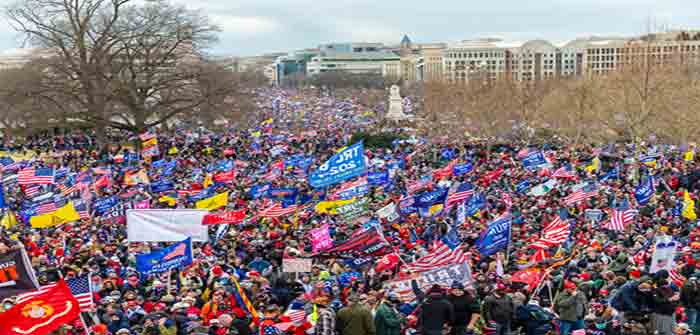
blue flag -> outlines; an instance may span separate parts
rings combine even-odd
[[[475,193],[469,200],[467,204],[466,214],[469,216],[473,216],[475,215],[482,209],[486,206],[486,200],[483,194],[481,193]]]
[[[525,179],[517,184],[516,187],[516,192],[521,193],[526,193],[530,188],[530,183],[529,179]]]
[[[473,169],[473,165],[471,162],[467,162],[467,163],[455,165],[453,168],[453,175],[458,176],[466,174],[472,171]]]
[[[507,213],[493,221],[482,234],[476,245],[481,254],[487,256],[495,253],[506,247],[510,242],[512,218],[510,214]]]
[[[641,205],[645,205],[648,203],[655,191],[653,175],[649,175],[644,182],[640,183],[640,184],[635,191],[634,195],[637,201]]]
[[[154,193],[160,193],[169,191],[174,189],[175,187],[174,183],[170,180],[165,179],[161,179],[154,182],[150,184],[151,190]]]
[[[389,175],[388,171],[384,171],[382,172],[373,172],[368,174],[368,183],[373,186],[386,185],[389,181]]]
[[[250,196],[254,199],[258,199],[268,194],[268,192],[271,188],[271,183],[267,183],[263,184],[257,185],[252,186],[250,191],[249,192]]]
[[[183,267],[192,264],[193,258],[192,259],[191,238],[187,238],[187,239],[165,248],[148,254],[140,254],[136,256],[136,265],[137,271],[143,274],[152,274],[166,272],[170,270]]]
[[[609,171],[599,180],[604,181],[605,181],[613,179],[619,179],[620,177],[619,173],[619,169],[616,165],[616,167]]]
[[[106,212],[113,207],[117,205],[119,201],[117,197],[118,196],[111,196],[109,197],[97,199],[92,206],[95,211],[98,215],[101,215]]]
[[[415,205],[418,209],[421,216],[424,217],[432,217],[441,214],[444,208],[444,204],[448,194],[449,188],[440,188],[433,191],[421,193],[415,197]]]
[[[319,188],[329,186],[360,175],[365,172],[366,166],[364,156],[364,151],[363,142],[359,142],[344,149],[330,158],[315,171],[310,174],[309,181],[312,187]]]
[[[0,184],[0,208],[4,208],[8,207],[6,205],[4,192],[4,188],[2,184]]]
[[[445,160],[452,160],[456,155],[455,150],[450,148],[446,148],[441,151],[441,157]]]
[[[544,155],[541,151],[533,151],[535,152],[530,152],[526,157],[522,159],[523,166],[527,169],[535,169],[540,166],[548,164],[547,163],[547,162]]]

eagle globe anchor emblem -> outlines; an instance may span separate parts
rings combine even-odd
[[[49,317],[54,314],[53,308],[49,305],[40,300],[31,303],[23,307],[22,313],[25,317],[29,317],[35,319],[39,319]]]

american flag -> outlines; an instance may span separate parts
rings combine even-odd
[[[672,269],[669,273],[669,278],[675,285],[682,288],[686,280],[686,278],[682,275],[675,269]]]
[[[37,208],[37,214],[40,215],[45,214],[56,211],[57,209],[56,203],[52,201],[39,205]]]
[[[428,187],[430,185],[430,181],[419,179],[420,180],[413,181],[409,181],[407,185],[407,191],[410,193],[414,193]]]
[[[603,226],[605,228],[611,230],[619,231],[623,231],[628,224],[633,221],[635,216],[639,212],[633,209],[621,210],[613,209],[611,216],[610,221]]]
[[[518,159],[522,159],[528,156],[529,152],[529,150],[528,148],[524,148],[517,152],[516,157]]]
[[[549,223],[545,225],[541,238],[534,242],[530,247],[538,249],[547,249],[556,246],[560,245],[565,242],[568,238],[570,234],[570,225],[566,220],[562,220],[560,216],[557,215],[555,219]]]
[[[597,187],[592,190],[587,190],[585,188],[576,191],[564,198],[564,201],[567,206],[572,206],[579,202],[595,197],[598,193]]]
[[[573,178],[576,176],[564,166],[562,166],[554,172],[552,176],[555,178],[565,178],[563,179]]]
[[[79,191],[82,184],[81,183],[77,183],[69,178],[68,180],[67,180],[63,183],[58,184],[59,189],[63,195],[68,195],[75,192]]]
[[[406,265],[409,271],[414,272],[423,272],[433,270],[437,268],[449,265],[464,263],[467,259],[460,246],[451,249],[449,245],[440,240],[439,240],[434,243],[432,251],[428,254],[411,263]]]
[[[24,162],[14,162],[3,167],[3,172],[19,170],[22,167],[23,163]]]
[[[90,218],[90,216],[87,206],[83,200],[78,200],[74,201],[74,207],[80,217],[80,219],[83,219]]]
[[[455,193],[448,195],[447,202],[447,207],[450,207],[452,205],[466,200],[474,194],[474,190],[472,185],[468,183],[461,183]]]
[[[54,170],[50,168],[41,168],[37,169],[33,168],[27,168],[19,171],[18,176],[18,182],[20,185],[41,184],[54,184]]]
[[[32,198],[38,195],[41,191],[41,186],[39,185],[35,185],[31,186],[28,186],[24,188],[24,193],[27,198]]]
[[[259,212],[259,216],[264,217],[271,217],[271,218],[284,216],[287,215],[294,214],[299,207],[296,205],[292,205],[285,208],[279,203],[275,203],[275,204]]]
[[[193,196],[201,192],[203,190],[178,190],[177,192],[180,197],[191,196]]]
[[[89,312],[94,306],[93,295],[90,283],[90,275],[84,275],[76,278],[66,280],[66,282],[77,301],[78,301],[81,312]],[[17,296],[17,299],[16,303],[20,303],[31,299],[35,296],[46,292],[57,285],[54,283],[39,288],[39,290],[27,293]]]
[[[501,199],[506,206],[507,208],[511,208],[513,203],[513,202],[512,198],[509,193],[505,192],[503,192],[501,198]]]

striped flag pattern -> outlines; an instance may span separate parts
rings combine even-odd
[[[41,168],[37,169],[33,168],[28,168],[18,171],[18,182],[20,185],[41,184],[54,184],[54,170],[50,168]]]
[[[552,221],[549,224],[545,225],[541,238],[534,242],[530,247],[538,249],[548,249],[560,245],[565,242],[568,238],[570,234],[570,226],[568,222],[564,220],[562,220],[560,216],[556,216],[556,218]]]
[[[57,208],[56,204],[52,201],[53,202],[49,202],[39,205],[37,208],[37,214],[40,215],[45,214],[56,211],[58,209]]]
[[[458,188],[456,192],[449,195],[448,194],[447,201],[447,207],[450,207],[452,205],[466,200],[474,194],[474,190],[471,186],[467,189],[461,187],[461,185],[460,184],[460,188]]]
[[[285,208],[279,203],[275,203],[275,204],[259,212],[259,216],[264,217],[272,218],[284,216],[294,214],[299,207],[298,205],[292,205]]]
[[[466,256],[459,245],[452,250],[447,244],[440,240],[439,240],[434,243],[433,249],[430,253],[409,264],[406,265],[409,271],[414,272],[423,272],[449,265],[463,263],[467,260]]]
[[[81,312],[87,312],[94,308],[93,295],[90,283],[90,275],[84,275],[79,277],[67,280],[66,282],[77,301],[78,301]],[[16,303],[20,303],[31,299],[35,296],[47,292],[57,285],[55,283],[40,287],[39,290],[27,293],[17,296],[17,300]]]
[[[610,230],[619,231],[623,231],[627,225],[633,221],[635,216],[639,212],[633,209],[621,210],[613,209],[612,214],[610,220],[602,227]]]
[[[573,178],[576,176],[564,166],[562,166],[554,172],[552,176],[555,178],[565,178],[563,179]]]
[[[31,185],[33,186],[28,186],[25,188],[24,189],[24,193],[27,198],[32,198],[38,195],[40,195],[39,194],[41,190],[41,186],[39,185]]]
[[[430,183],[429,181],[425,181],[418,179],[420,180],[413,181],[409,181],[407,185],[407,189],[408,193],[416,193],[416,192],[428,187]]]
[[[579,202],[595,197],[598,193],[598,190],[596,189],[592,191],[586,191],[582,189],[576,191],[564,198],[564,201],[567,206],[572,206]]]

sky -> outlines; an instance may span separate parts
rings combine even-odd
[[[700,29],[700,1],[696,0],[493,0],[489,1],[457,0],[259,0],[172,0],[193,9],[200,10],[222,29],[219,35],[219,42],[212,46],[210,53],[222,56],[250,56],[273,52],[283,52],[312,47],[331,42],[373,42],[398,43],[405,33],[415,42],[456,42],[467,39],[497,37],[509,41],[524,41],[532,39],[545,39],[555,42],[564,42],[575,38],[594,35],[613,36],[632,36],[667,27],[673,29]],[[4,20],[0,22],[0,52],[20,47],[21,39]],[[15,0],[0,0],[1,7]]]

